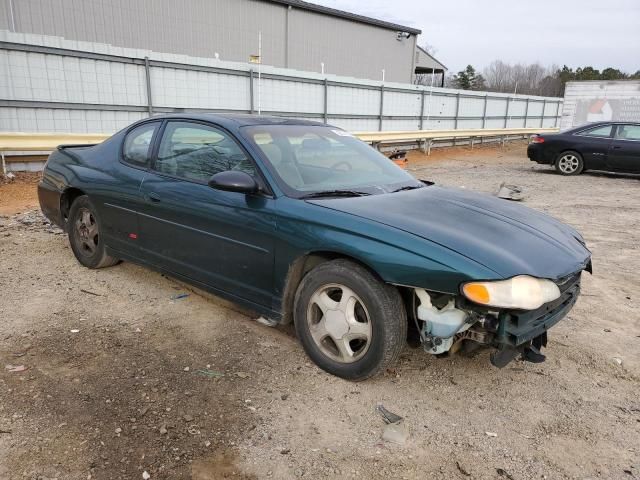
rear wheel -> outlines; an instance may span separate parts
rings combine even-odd
[[[563,175],[577,175],[581,173],[584,169],[584,163],[581,155],[574,151],[568,151],[560,154],[556,160],[555,167],[557,172]]]
[[[366,379],[391,366],[396,360],[406,341],[407,331],[406,312],[399,293],[395,287],[383,283],[361,265],[341,259],[324,263],[315,268],[304,277],[297,291],[294,307],[294,320],[297,334],[310,358],[322,369],[336,376],[355,381]]]
[[[107,267],[118,263],[118,259],[110,256],[106,253],[100,230],[101,227],[99,218],[94,207],[86,194],[76,198],[70,209],[68,219],[68,235],[72,251],[79,262],[86,267],[93,269]]]

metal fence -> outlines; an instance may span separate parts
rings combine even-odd
[[[261,109],[261,113],[319,120],[353,131],[385,131],[404,130],[542,127],[557,127],[563,99],[423,87],[406,84],[386,83],[264,66],[114,47],[109,45],[66,40],[56,37],[0,31],[0,131],[111,133],[138,119],[158,113],[196,111],[254,113]]]

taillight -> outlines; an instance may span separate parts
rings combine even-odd
[[[544,137],[538,135],[534,135],[531,139],[531,143],[544,143],[545,141]]]

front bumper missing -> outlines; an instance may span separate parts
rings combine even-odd
[[[502,312],[499,317],[499,321],[494,342],[496,349],[491,355],[491,363],[501,369],[521,354],[523,360],[538,363],[544,361],[545,357],[540,350],[547,345],[547,331],[565,317],[576,303],[580,292],[580,274],[578,273],[565,280],[561,287],[561,296],[556,300],[545,305],[538,310],[527,312]]]

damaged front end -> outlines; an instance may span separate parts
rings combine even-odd
[[[500,369],[518,357],[525,361],[540,363],[546,359],[540,350],[547,345],[547,330],[564,318],[576,302],[580,292],[581,271],[564,278],[554,282],[558,290],[558,297],[534,309],[498,308],[480,305],[467,299],[464,295],[454,295],[437,293],[418,288],[413,289],[412,304],[409,310],[418,331],[423,348],[426,352],[436,355],[444,355],[458,353],[469,355],[486,348],[493,348],[490,358],[492,364]]]

